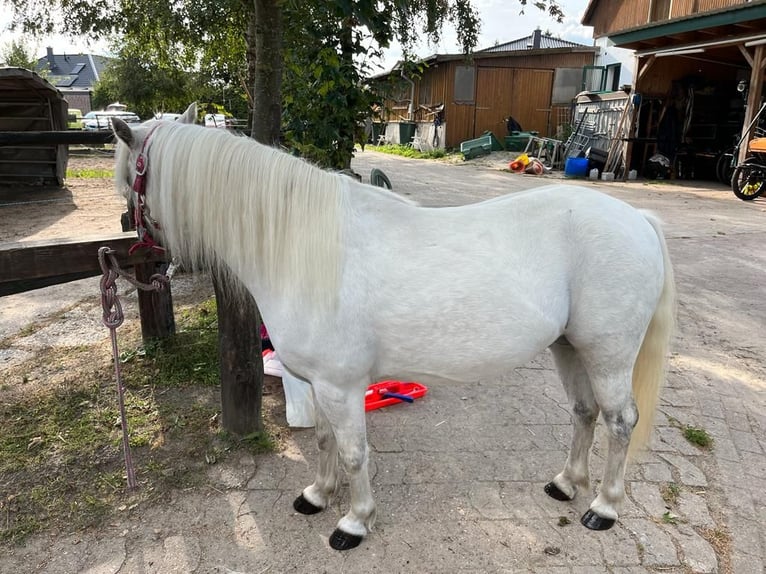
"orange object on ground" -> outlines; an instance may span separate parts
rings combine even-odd
[[[511,171],[519,173],[524,171],[530,160],[527,154],[523,153],[517,157],[517,158],[510,162],[509,167]]]
[[[410,402],[425,395],[428,389],[424,385],[414,382],[407,382],[388,380],[370,385],[365,395],[365,411],[369,411],[398,403],[403,401]]]

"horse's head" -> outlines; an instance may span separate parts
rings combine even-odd
[[[116,137],[115,162],[115,184],[117,192],[126,198],[141,240],[140,245],[147,246],[156,246],[153,238],[160,232],[160,227],[151,216],[149,206],[153,202],[146,197],[147,180],[150,175],[150,150],[153,138],[157,137],[156,130],[169,121],[151,120],[134,129],[116,116],[112,120],[112,127]],[[175,123],[193,124],[196,119],[196,103],[192,103]]]
[[[133,129],[125,122],[117,117],[112,117],[112,128],[116,137],[115,160],[115,181],[116,191],[131,201],[137,175],[137,164],[139,156],[143,154],[145,162],[148,155],[148,148],[151,142],[147,140],[155,128],[162,124],[160,120],[150,120]],[[175,122],[192,124],[196,122],[197,110],[196,103],[192,103],[182,115]]]

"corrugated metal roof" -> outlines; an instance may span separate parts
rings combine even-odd
[[[535,34],[532,35],[477,51],[482,53],[497,52],[520,51],[532,49],[544,49],[573,48],[590,47],[584,45],[541,34],[539,40],[539,47],[534,45]]]

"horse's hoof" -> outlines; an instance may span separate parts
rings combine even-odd
[[[337,528],[332,534],[329,540],[330,545],[333,549],[341,551],[352,549],[356,547],[362,542],[363,538],[362,536],[355,535],[347,533]]]
[[[594,530],[601,531],[610,529],[615,524],[616,520],[614,519],[602,517],[590,510],[588,510],[581,518],[581,523],[589,529]]]
[[[312,515],[321,512],[323,509],[309,502],[302,494],[294,500],[293,505],[294,509],[298,512],[305,515]]]
[[[544,492],[551,497],[559,501],[571,501],[573,497],[570,497],[563,492],[554,482],[550,482],[544,486]]]

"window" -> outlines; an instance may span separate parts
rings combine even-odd
[[[474,66],[457,66],[455,73],[454,97],[455,103],[473,104],[475,99],[475,76],[476,74]]]
[[[603,66],[584,66],[582,73],[581,91],[597,92],[610,91],[617,91],[619,88],[621,69],[621,63],[616,63]]]

